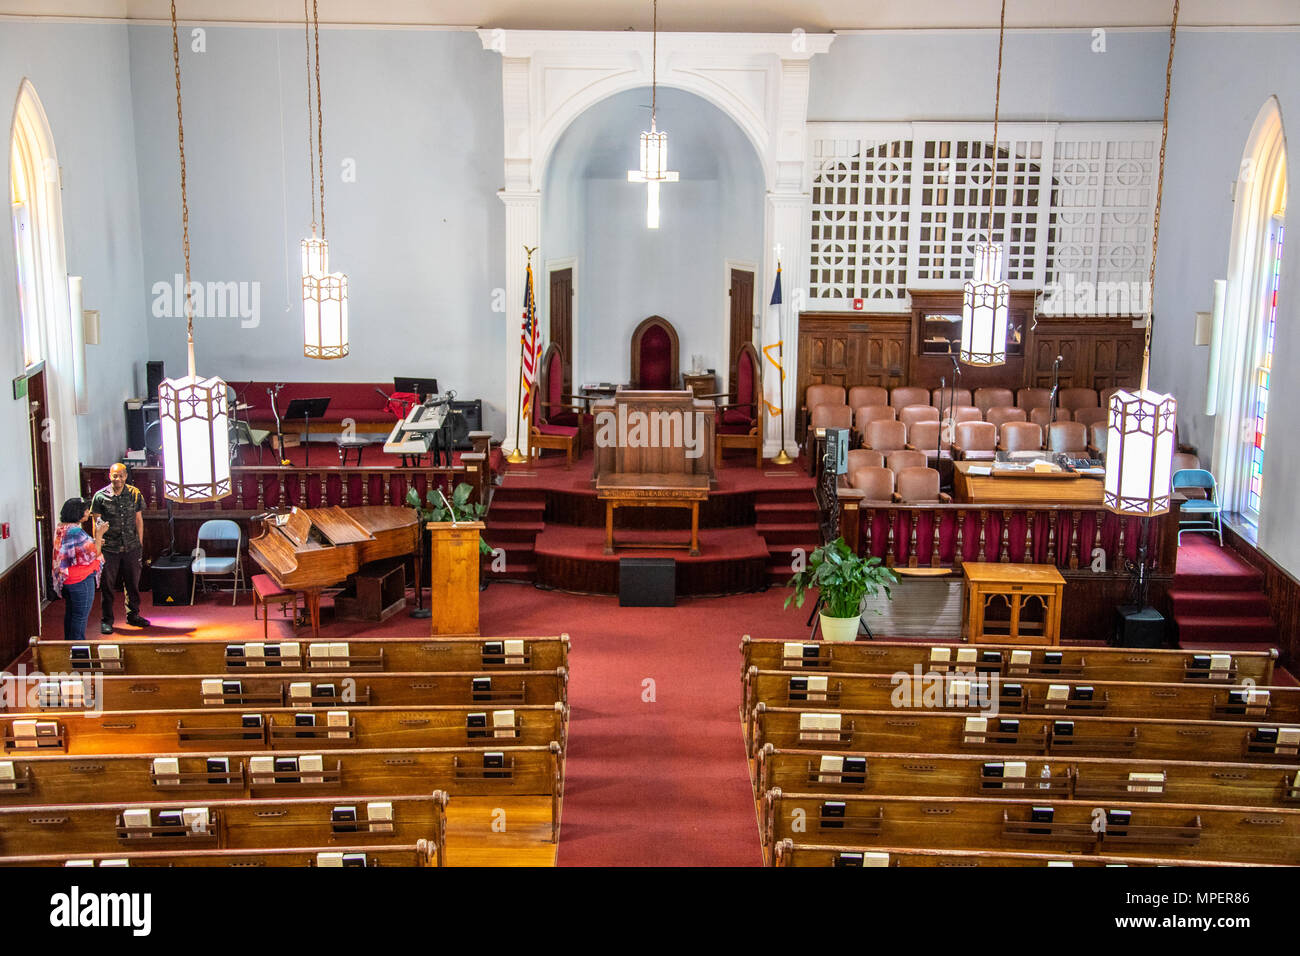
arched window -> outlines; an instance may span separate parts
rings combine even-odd
[[[64,241],[59,164],[48,120],[33,85],[25,78],[20,85],[13,117],[10,148],[11,212],[17,267],[25,365],[29,368],[39,362],[45,363],[47,409],[37,411],[41,426],[39,434],[50,446],[51,484],[56,504],[75,492],[78,486],[78,445],[77,438],[78,382],[84,391],[84,338],[80,313],[72,317]]]
[[[1275,340],[1279,282],[1285,237],[1286,175],[1286,142],[1277,98],[1270,98],[1259,113],[1245,150],[1238,177],[1222,322],[1218,332],[1218,365],[1209,372],[1217,378],[1210,392],[1217,395],[1216,422],[1213,469],[1220,486],[1220,498],[1226,510],[1236,511],[1257,525],[1265,502],[1264,472],[1273,350]]]

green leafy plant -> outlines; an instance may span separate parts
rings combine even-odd
[[[449,499],[451,506],[450,512],[436,489],[430,488],[426,495],[425,503],[421,502],[418,492],[413,486],[407,489],[406,504],[416,511],[421,527],[427,522],[476,521],[481,520],[487,513],[487,505],[469,500],[474,490],[470,484],[462,482],[455,486]],[[480,535],[479,546],[481,554],[490,555],[492,550]]]
[[[840,538],[813,551],[805,569],[795,574],[786,585],[796,590],[784,601],[787,609],[793,601],[797,607],[802,607],[808,589],[816,587],[823,602],[823,613],[830,617],[847,618],[858,616],[863,598],[882,591],[890,598],[890,585],[897,582],[897,577],[875,557],[863,558],[853,553],[844,540]]]

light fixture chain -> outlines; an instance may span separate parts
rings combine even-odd
[[[1150,355],[1154,314],[1154,299],[1157,249],[1165,168],[1169,110],[1177,25],[1181,0],[1174,0],[1172,21],[1170,30],[1162,124],[1162,132],[1152,230],[1152,249],[1148,280],[1147,311],[1141,379],[1141,389],[1145,391],[1148,386]]]
[[[1001,8],[995,93],[995,109],[993,131],[992,157],[989,196],[989,216],[988,243],[993,244],[994,228],[994,218],[997,172],[999,153],[1000,90],[1002,73],[1006,10],[1006,0],[1002,0]]]
[[[315,37],[315,69],[317,120],[317,142],[319,173],[320,205],[320,223],[322,240],[326,237],[325,218],[325,182],[323,162],[323,115],[321,95],[319,47],[319,32],[317,0],[312,0],[312,14]]]
[[[653,0],[652,15],[652,128],[654,130],[657,111],[657,0]]]
[[[310,182],[311,222],[314,236],[317,228],[316,201],[316,166],[313,154],[315,145],[312,124],[313,100],[311,63],[312,49],[308,0],[304,0],[304,13],[305,65],[307,96],[307,111],[308,147]]]
[[[184,139],[180,65],[177,20],[175,0],[170,1],[174,71],[176,92],[178,143],[182,208],[185,296],[185,307],[187,326],[187,340],[189,352],[189,375],[194,376],[193,325],[193,305],[191,289],[191,271],[186,166]]]

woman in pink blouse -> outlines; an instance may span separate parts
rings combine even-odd
[[[106,522],[96,519],[93,538],[82,529],[81,524],[90,517],[90,503],[78,497],[67,500],[62,506],[54,543],[53,582],[55,591],[63,596],[65,603],[64,640],[84,640],[86,626],[99,583],[100,570],[103,563],[101,552],[103,536],[108,527]]]

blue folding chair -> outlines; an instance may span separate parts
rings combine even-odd
[[[1172,475],[1172,486],[1175,491],[1181,488],[1201,488],[1206,490],[1207,497],[1203,499],[1188,499],[1181,505],[1178,538],[1180,545],[1182,533],[1188,532],[1215,533],[1222,548],[1221,509],[1217,495],[1217,485],[1212,473],[1204,469],[1180,469]],[[1182,515],[1192,516],[1185,520]]]
[[[234,593],[232,597],[232,606],[236,603],[243,574],[240,552],[242,543],[242,534],[236,522],[226,519],[204,521],[198,532],[197,543],[191,566],[192,576],[191,606],[193,604],[198,578],[222,575],[232,575],[234,583]],[[224,552],[233,544],[234,554],[212,555],[206,552],[208,543],[220,545]]]

